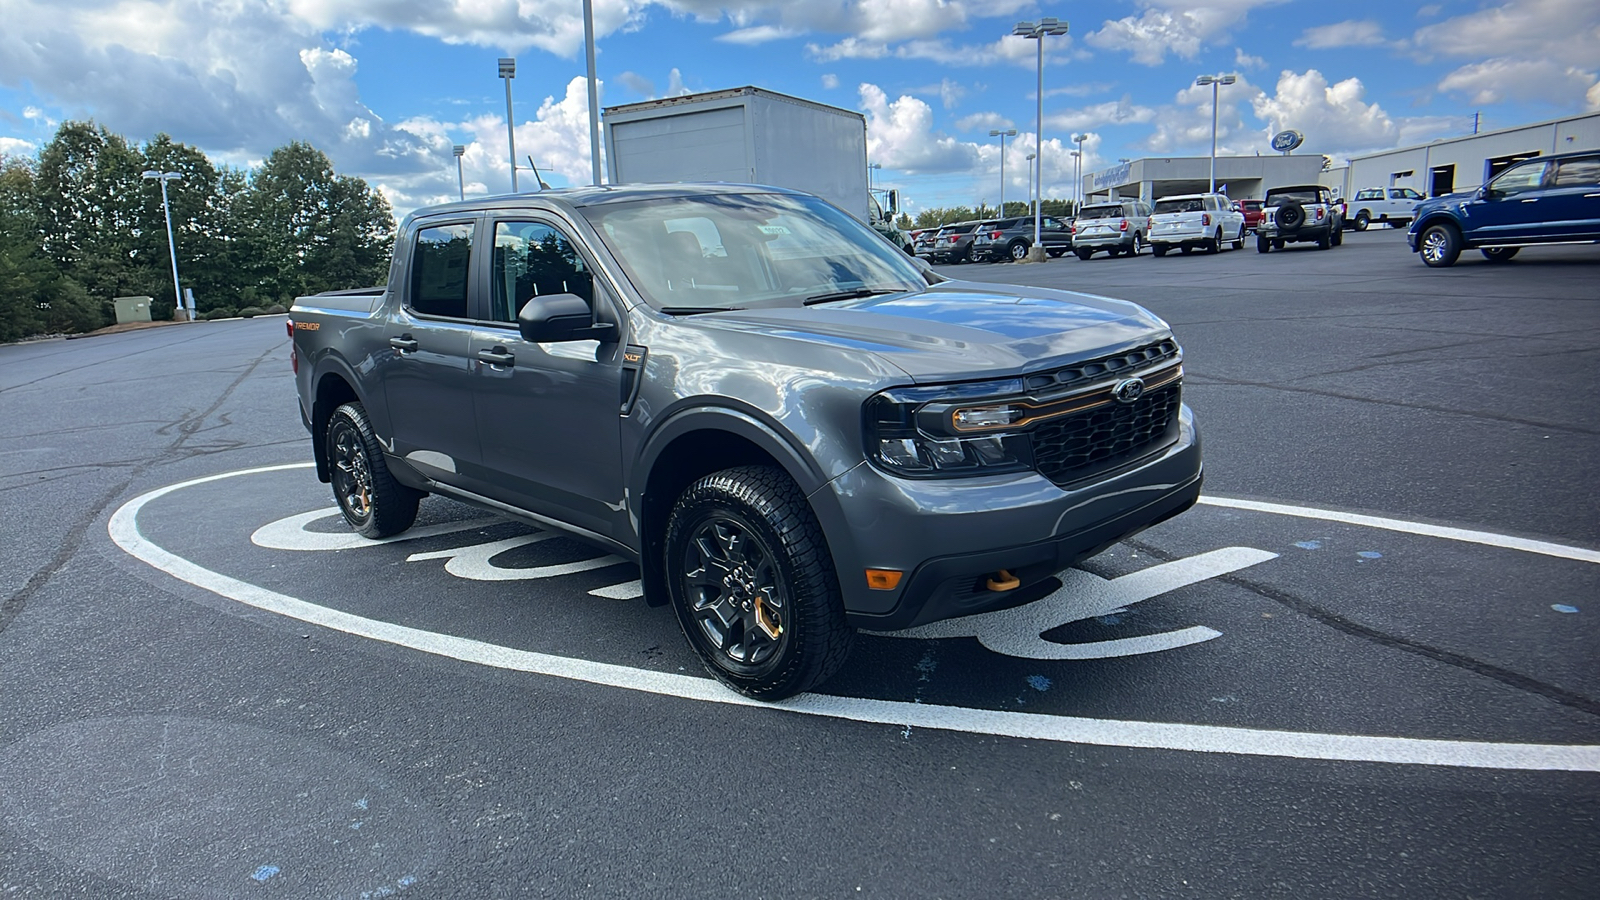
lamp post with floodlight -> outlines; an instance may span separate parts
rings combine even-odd
[[[1035,219],[1034,240],[1028,255],[1028,260],[1042,262],[1046,257],[1041,241],[1042,217],[1039,212],[1042,198],[1042,108],[1043,92],[1042,81],[1044,36],[1049,35],[1062,36],[1067,34],[1069,29],[1068,23],[1051,17],[1040,18],[1038,23],[1023,21],[1016,24],[1013,31],[1014,35],[1038,41],[1036,133],[1036,148],[1039,155],[1038,163],[1035,167]]]
[[[1237,79],[1236,75],[1228,74],[1226,75],[1202,75],[1196,79],[1195,84],[1200,86],[1209,85],[1213,87],[1212,122],[1212,136],[1210,160],[1210,183],[1209,192],[1214,194],[1216,190],[1215,169],[1218,120],[1217,108],[1219,85],[1233,85]]]
[[[498,58],[498,75],[505,80],[509,155],[512,189],[513,194],[518,192],[518,183],[516,153],[515,147],[511,81],[515,76],[516,58]]]
[[[601,185],[601,176],[599,146],[599,115],[593,11],[592,0],[583,0],[582,8],[584,18],[589,114],[592,182],[595,187]],[[513,165],[516,156],[513,151]]]
[[[1038,157],[1038,153],[1030,153],[1026,157],[1029,167],[1028,177],[1029,193],[1028,203],[1030,210],[1037,211],[1037,204],[1033,189],[1035,162]]]
[[[175,310],[185,310],[179,280],[167,187],[169,181],[183,180],[182,174],[177,172],[162,172],[155,170],[147,170],[142,173],[142,177],[147,180],[155,180],[159,182],[162,196],[162,202],[168,239],[176,302]]]
[[[1081,207],[1084,197],[1082,186],[1082,163],[1083,159],[1082,144],[1088,137],[1087,133],[1072,134],[1072,140],[1078,146],[1075,155],[1075,181],[1076,185],[1075,190],[1077,206]]]
[[[1001,179],[999,204],[1001,217],[1005,216],[1004,188],[1005,184],[1005,137],[1015,137],[1018,133],[1015,128],[1003,130],[993,129],[989,132],[989,136],[996,136],[1000,138],[1000,175]]]
[[[462,165],[462,158],[466,150],[465,145],[455,144],[453,147],[453,154],[457,163],[458,175],[458,198],[464,201],[464,177]]]

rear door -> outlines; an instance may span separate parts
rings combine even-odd
[[[599,310],[601,320],[623,327],[616,306],[593,276],[595,268],[565,222],[539,214],[506,214],[490,221],[493,252],[482,296],[482,318],[472,335],[474,433],[482,449],[485,485],[494,498],[620,541],[624,522],[620,449],[623,342],[580,341],[535,344],[522,339],[515,316],[531,297],[566,293],[578,296]]]
[[[459,485],[463,474],[479,462],[479,450],[471,405],[473,384],[468,358],[473,326],[469,310],[469,292],[475,281],[481,229],[476,216],[426,222],[415,230],[406,273],[394,288],[402,292],[385,325],[386,346],[378,359],[351,362],[371,367],[371,376],[381,385],[392,431],[392,452],[437,481]]]
[[[1569,239],[1600,238],[1600,154],[1593,156],[1576,157],[1556,161],[1554,171],[1540,201],[1552,236]]]

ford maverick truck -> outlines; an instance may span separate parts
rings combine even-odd
[[[856,627],[887,631],[1018,604],[1041,593],[1055,573],[1195,504],[1201,485],[1200,437],[1182,395],[1182,352],[1166,323],[1132,303],[1053,290],[948,281],[888,244],[856,219],[809,194],[756,186],[675,184],[575,189],[482,199],[418,210],[401,225],[387,287],[300,297],[289,317],[299,401],[317,466],[351,528],[375,539],[407,530],[429,492],[479,506],[534,526],[562,530],[639,564],[646,603],[671,605],[687,638],[713,676],[750,697],[774,700],[817,686],[843,665]]]

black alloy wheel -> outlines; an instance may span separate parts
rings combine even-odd
[[[358,401],[339,406],[331,415],[327,428],[325,445],[334,494],[344,519],[358,534],[375,539],[391,536],[407,530],[415,520],[423,493],[400,484],[389,473],[379,444],[362,405]]]
[[[853,633],[847,622],[833,563],[820,527],[799,487],[780,469],[752,466],[729,469],[700,478],[682,494],[668,517],[663,561],[672,603],[684,633],[710,673],[737,692],[773,702],[813,688],[835,673],[847,658]]]

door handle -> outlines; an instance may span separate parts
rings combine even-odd
[[[498,346],[491,350],[479,350],[476,355],[480,361],[496,366],[511,367],[516,360],[513,354],[506,351],[504,347]]]
[[[418,341],[407,336],[403,337],[389,338],[389,345],[396,350],[402,353],[407,352],[413,352],[419,349],[419,345]]]
[[[1600,192],[1595,193],[1589,193],[1582,195],[1586,198],[1600,198]]]
[[[1519,201],[1525,203],[1531,203],[1538,202],[1539,198],[1526,198]]]

